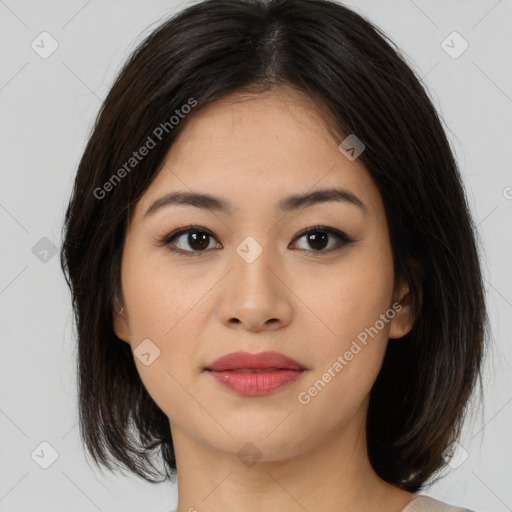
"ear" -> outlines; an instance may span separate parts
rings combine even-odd
[[[118,302],[114,301],[112,307],[113,329],[116,335],[119,339],[128,343],[130,342],[129,329],[128,322],[126,317],[126,313],[123,306]]]
[[[392,308],[395,312],[395,317],[390,321],[389,339],[397,339],[402,337],[409,333],[413,326],[421,309],[422,303],[422,291],[421,287],[422,269],[421,265],[417,262],[411,263],[411,273],[417,288],[417,296],[416,301],[408,283],[404,281],[400,285],[398,294],[392,304],[399,303],[399,307],[396,306]]]

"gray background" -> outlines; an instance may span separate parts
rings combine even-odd
[[[0,0],[0,36],[2,63],[0,71],[0,131],[1,159],[0,220],[2,236],[0,278],[1,345],[0,370],[0,509],[4,512],[53,511],[169,511],[176,504],[176,488],[170,484],[152,485],[133,477],[98,472],[85,458],[78,436],[75,381],[75,341],[68,293],[53,247],[60,248],[62,219],[78,163],[95,115],[119,68],[143,36],[168,15],[187,4],[173,1],[52,0],[47,2]],[[512,127],[512,0],[450,1],[397,0],[385,2],[369,0],[346,3],[381,27],[403,50],[411,66],[419,72],[446,124],[450,140],[460,165],[485,255],[483,261],[492,334],[492,347],[485,366],[485,408],[472,407],[461,443],[468,456],[463,462],[459,454],[444,478],[426,491],[431,496],[482,512],[512,511],[511,461],[512,455],[512,389],[510,333],[512,329],[512,239],[511,235],[512,205],[511,141]],[[44,60],[30,45],[39,45],[39,51],[51,49],[49,36],[38,36],[45,30],[59,44],[56,51]],[[449,34],[456,30],[470,46],[456,58],[464,42]],[[40,443],[49,442],[58,457],[46,470],[40,466],[52,462],[52,449]]]

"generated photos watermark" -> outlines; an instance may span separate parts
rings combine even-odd
[[[346,367],[349,363],[368,344],[368,337],[374,338],[396,314],[402,310],[402,305],[396,301],[386,312],[380,315],[379,320],[376,321],[373,326],[366,328],[358,334],[357,339],[352,341],[350,348],[337,358],[314,384],[305,391],[299,393],[297,399],[303,405],[309,404],[314,397],[318,395],[333,378]]]
[[[170,133],[180,122],[198,103],[194,98],[191,98],[178,109],[174,110],[176,115],[172,115],[169,120],[159,124],[152,132],[138,150],[133,152],[131,157],[100,187],[95,188],[93,192],[94,197],[100,200],[106,197],[108,192],[112,191],[117,184],[138,165],[163,138],[165,135]]]

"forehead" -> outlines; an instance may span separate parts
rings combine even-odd
[[[361,162],[348,160],[338,149],[341,140],[337,140],[328,129],[320,111],[308,96],[289,89],[279,89],[256,95],[237,93],[203,107],[191,115],[186,125],[173,144],[165,159],[163,167],[137,205],[138,216],[142,215],[158,197],[165,193],[176,191],[203,192],[225,198],[232,205],[232,211],[240,213],[252,204],[268,205],[273,204],[277,207],[284,197],[318,189],[342,188],[353,193],[375,213],[380,205],[380,194]]]

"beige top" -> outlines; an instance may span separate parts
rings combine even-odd
[[[411,501],[407,506],[399,512],[473,512],[468,509],[456,507],[445,503],[424,495],[419,495]]]

